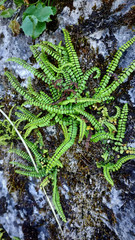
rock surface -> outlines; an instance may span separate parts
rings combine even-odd
[[[66,153],[66,157],[61,157],[66,167],[60,172],[59,184],[59,188],[61,192],[61,202],[67,218],[67,224],[62,224],[65,240],[109,240],[133,240],[135,235],[134,205],[135,189],[135,169],[133,160],[123,166],[119,172],[113,175],[115,182],[115,186],[111,188],[94,164],[94,157],[99,158],[99,151],[96,151],[95,147],[86,155],[85,153],[84,144],[81,146],[74,146]],[[75,0],[70,3],[67,0],[67,6],[61,9],[57,17],[58,23],[58,27],[55,31],[51,30],[55,22],[50,23],[48,31],[43,33],[41,37],[35,41],[45,40],[57,43],[63,39],[62,28],[67,28],[71,35],[73,43],[78,54],[83,70],[95,65],[100,66],[103,71],[117,49],[134,35],[134,27],[135,9],[134,0]],[[32,179],[28,182],[25,178],[19,177],[13,181],[12,169],[8,164],[8,155],[5,150],[1,152],[0,157],[0,223],[12,239],[14,235],[22,240],[37,240],[62,239],[60,232],[44,196],[38,187],[39,182]],[[4,98],[6,94],[10,96],[5,106],[8,110],[7,104],[11,105],[11,100],[15,103],[16,97],[15,93],[11,92],[10,85],[4,75],[5,68],[14,72],[14,74],[24,80],[31,76],[28,71],[17,65],[11,62],[5,62],[10,57],[19,57],[31,62],[31,58],[32,54],[28,46],[32,44],[32,39],[27,37],[21,31],[20,35],[13,37],[11,31],[8,27],[10,20],[0,19],[0,77],[1,75],[0,90],[1,96]],[[120,103],[128,102],[130,108],[127,132],[127,141],[134,143],[135,130],[133,130],[135,125],[135,115],[134,111],[135,103],[135,77],[131,77],[123,86],[119,98]],[[119,68],[123,68],[128,66],[135,56],[135,43],[126,52],[120,61]],[[84,162],[86,157],[88,161],[88,167]],[[17,181],[20,189],[13,183]],[[50,188],[47,194],[51,194]],[[27,85],[27,81],[22,83]],[[9,188],[13,185],[13,189]]]

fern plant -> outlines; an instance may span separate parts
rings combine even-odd
[[[114,131],[110,133],[104,132],[103,135],[97,134],[93,135],[91,139],[92,142],[100,141],[104,140],[104,144],[106,145],[104,155],[103,153],[102,158],[105,160],[102,162],[97,162],[97,167],[99,168],[103,167],[103,170],[104,176],[109,183],[113,186],[114,184],[110,174],[111,171],[116,171],[120,169],[123,163],[127,162],[128,160],[135,159],[135,148],[128,147],[128,145],[123,143],[123,142],[125,135],[126,125],[127,121],[128,109],[128,104],[126,103],[123,107],[123,108],[120,114],[120,108],[116,105],[117,112],[115,116],[109,117],[107,109],[104,110],[103,113],[104,118],[105,116],[107,117],[106,121],[104,119],[103,124],[104,122],[104,121],[107,122],[107,119],[112,121],[112,119],[116,121],[116,119],[118,120],[117,129],[115,127]],[[114,156],[116,151],[117,155],[120,154],[128,153],[131,155],[124,156],[120,158]],[[108,142],[105,140],[110,140],[110,143],[106,143]],[[109,152],[108,150],[109,146],[111,150]],[[112,160],[110,156],[110,155],[112,155]],[[113,160],[118,159],[115,161]]]
[[[17,165],[22,168],[27,170],[32,171],[32,175],[37,177],[39,177],[41,178],[38,173],[41,169],[37,169],[40,168],[42,164],[42,169],[44,166],[44,156],[41,155],[39,151],[38,153],[37,147],[35,144],[29,141],[26,143],[23,138],[22,136],[16,127],[14,122],[12,122],[8,116],[0,109],[0,113],[5,117],[8,122],[8,126],[10,124],[16,133],[19,138],[22,142],[26,150],[26,152],[20,150],[14,149],[10,150],[10,151],[15,153],[24,158],[28,161],[31,161],[34,167],[30,166],[27,166],[18,162],[13,163],[13,164]],[[44,180],[41,184],[44,193],[50,206],[56,220],[61,231],[62,232],[61,226],[59,221],[55,213],[53,206],[48,197],[44,187],[45,183],[45,178]],[[59,209],[61,210],[59,214],[63,219],[63,221],[65,221],[64,212],[62,215],[62,207]],[[58,197],[56,202],[55,200],[55,204],[58,204],[59,208],[61,205]],[[35,156],[36,160],[36,163],[29,149],[30,146],[31,150]],[[24,172],[19,172],[24,175],[29,176],[31,175],[31,172],[29,173],[24,174]],[[47,151],[48,150],[43,150],[44,155]],[[4,142],[6,143],[2,145],[6,145],[8,143]],[[59,196],[59,193],[57,193],[57,196]],[[33,175],[33,171],[35,174]],[[49,178],[49,177],[50,176],[46,177]],[[29,144],[29,148],[28,146]],[[10,163],[12,164],[12,162]],[[36,164],[37,162],[37,166]],[[7,131],[7,128],[6,129]],[[57,209],[58,211],[58,208]]]
[[[118,75],[118,79],[113,79],[110,84],[110,78],[112,79],[115,70],[123,53],[135,42],[135,37],[132,38],[119,49],[109,65],[105,75],[101,80],[99,86],[95,90],[95,94],[93,95],[85,93],[87,88],[87,81],[91,76],[95,79],[100,78],[100,69],[96,67],[93,67],[84,73],[81,69],[78,57],[72,44],[70,36],[67,30],[63,29],[65,41],[65,46],[60,42],[57,46],[47,41],[31,46],[31,49],[36,60],[40,64],[40,69],[36,69],[25,61],[15,57],[7,60],[12,61],[21,65],[32,73],[37,78],[42,80],[47,86],[47,91],[35,91],[30,81],[27,89],[21,86],[21,85],[17,79],[11,72],[7,71],[5,73],[12,85],[26,100],[20,108],[19,106],[16,114],[20,121],[28,121],[24,128],[25,133],[24,134],[25,141],[35,156],[35,159],[38,170],[36,173],[32,166],[26,165],[16,162],[10,162],[24,170],[16,170],[18,173],[29,176],[36,177],[45,177],[40,187],[46,186],[51,180],[53,185],[53,201],[56,208],[63,220],[65,221],[65,219],[60,203],[57,184],[57,169],[63,166],[59,158],[73,145],[78,133],[79,135],[79,143],[83,140],[87,130],[87,125],[93,127],[93,133],[90,139],[91,142],[96,142],[101,141],[108,146],[108,141],[113,144],[110,152],[121,152],[127,150],[132,153],[133,149],[129,149],[123,145],[123,140],[125,132],[128,110],[127,104],[125,104],[121,112],[119,107],[116,106],[117,111],[114,117],[109,117],[107,109],[103,106],[115,98],[111,95],[116,89],[135,69],[135,61],[131,62],[129,66]],[[60,124],[65,139],[55,151],[53,156],[43,157],[36,144],[34,144],[27,139],[32,132],[36,130],[43,148],[43,137],[39,129],[56,124]],[[118,160],[117,164],[109,159],[108,147],[102,156],[105,162],[101,163],[97,163],[97,167],[103,167],[106,179],[113,185],[113,182],[110,176],[110,171],[119,169],[124,162],[133,158],[133,154]],[[37,115],[35,115],[29,111],[26,107],[27,104],[37,107],[42,111]],[[28,155],[20,150],[12,150],[28,161],[30,160]],[[103,116],[100,118],[92,114],[94,109],[98,108],[99,105]],[[117,129],[114,124],[118,121],[116,120],[119,119]],[[47,92],[49,88],[50,93]]]
[[[80,117],[83,117],[88,120],[95,129],[97,135],[97,139],[101,131],[102,138],[106,137],[111,138],[104,133],[102,125],[94,116],[86,111],[86,107],[105,102],[109,99],[111,99],[111,94],[124,80],[134,70],[135,64],[134,60],[129,66],[128,69],[124,69],[118,77],[118,81],[114,80],[111,84],[108,85],[109,80],[116,67],[123,52],[135,41],[135,36],[119,49],[109,66],[106,74],[101,81],[100,86],[96,90],[96,92],[93,97],[89,98],[80,96],[86,88],[86,82],[92,73],[96,73],[94,78],[98,78],[100,75],[100,70],[96,67],[94,67],[84,73],[82,72],[79,61],[71,41],[68,31],[63,29],[65,40],[65,47],[61,46],[61,43],[57,46],[51,43],[47,42],[40,43],[30,47],[38,63],[39,62],[41,69],[40,71],[34,68],[23,60],[16,58],[8,59],[8,61],[13,61],[20,64],[33,73],[36,77],[41,78],[44,82],[48,84],[51,94],[51,96],[41,91],[37,93],[31,86],[31,92],[23,88],[15,77],[9,72],[4,73],[17,91],[27,99],[26,103],[39,107],[42,111],[46,110],[48,114],[33,121],[28,118],[30,123],[26,125],[27,131],[25,136],[28,136],[33,129],[40,127],[44,127],[58,122],[61,126],[63,123],[63,116],[66,116],[66,120],[64,117],[64,124],[67,125],[70,121],[74,122],[74,125],[80,126],[80,135],[84,136],[83,132],[82,124],[77,124],[82,121]],[[50,160],[46,169],[46,176],[53,166],[63,166],[59,163],[59,159],[64,152],[74,143],[74,140],[69,141],[65,139],[61,145]],[[50,55],[57,63],[57,68],[49,59]],[[69,130],[69,138],[72,138],[73,132]],[[76,134],[77,131],[74,131],[74,137]]]
[[[20,168],[24,170],[15,170],[15,172],[22,175],[34,177],[39,178],[46,176],[45,167],[46,166],[49,159],[47,152],[49,151],[45,150],[38,149],[37,145],[26,139],[25,138],[25,142],[31,151],[34,156],[35,162],[38,170],[37,172],[35,168],[32,164],[31,166],[31,159],[28,153],[19,149],[12,149],[8,151],[16,154],[25,160],[27,164],[22,163],[14,161],[9,162],[11,163],[11,164]],[[53,190],[53,203],[58,213],[61,217],[64,222],[66,222],[66,218],[62,209],[61,203],[60,202],[60,198],[58,190],[57,181],[57,170],[58,169],[54,168],[53,169],[48,176],[44,179],[40,185],[41,188],[46,187],[47,184],[51,182],[49,181],[52,180]]]

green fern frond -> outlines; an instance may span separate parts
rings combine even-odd
[[[10,153],[14,153],[21,157],[29,162],[31,162],[31,159],[29,155],[25,152],[19,149],[10,149],[9,151]]]
[[[45,110],[46,108],[46,110],[50,109],[51,111],[51,108],[54,113],[55,111],[55,109],[50,107],[51,106],[46,105],[46,101],[43,100],[43,97],[42,97],[37,93],[34,95],[38,98],[34,98],[36,97],[30,95],[20,84],[14,76],[9,72],[5,72],[5,74],[8,78],[11,83],[18,92],[28,100],[31,105],[38,106],[42,109]]]
[[[22,121],[27,120],[30,122],[34,120],[39,117],[42,113],[40,112],[41,113],[37,115],[39,116],[37,116],[29,111],[29,110],[23,107],[17,106],[17,110],[21,111],[23,113],[17,112],[15,112],[15,116],[16,114]]]
[[[59,62],[61,62],[61,56],[57,53],[59,52],[57,52],[53,49],[47,45],[43,43],[38,43],[40,44],[37,44],[33,46],[31,46],[31,50],[34,51],[35,51],[40,48],[44,53],[46,53],[48,54],[46,55],[47,54],[43,55],[42,54],[41,52],[40,55],[38,53],[38,60],[37,58],[38,62],[41,58],[41,56],[46,56],[44,59],[42,57],[43,62],[44,60],[47,61],[47,56],[48,55],[52,56],[53,58]]]
[[[80,63],[79,62],[78,57],[73,46],[71,42],[71,39],[69,34],[67,30],[65,29],[63,29],[63,30],[65,41],[66,48],[69,55],[70,62],[73,64],[73,70],[75,75],[78,80],[78,83],[81,83],[82,78],[83,80],[83,75],[82,71],[80,67]]]
[[[0,120],[0,145],[6,145],[10,143],[11,143],[11,145],[13,144],[13,140],[17,138],[17,135],[15,130],[12,125],[11,125],[7,119],[6,117],[4,120]],[[12,106],[9,112],[8,119],[12,118],[11,117],[12,112],[14,107],[16,107],[14,106],[16,105]],[[20,123],[20,120],[16,120],[15,122],[14,120],[14,126],[15,124],[16,128],[18,128]]]
[[[65,139],[66,138],[68,134],[68,130],[66,125],[65,122],[61,122],[60,124],[62,128]]]
[[[79,138],[78,142],[80,143],[82,141],[85,134],[86,128],[87,126],[85,120],[84,120],[77,116],[71,115],[70,114],[71,117],[77,120],[80,124],[79,134]]]
[[[103,132],[99,132],[91,136],[90,142],[91,141],[92,142],[96,142],[104,140],[115,140],[117,139],[113,136],[114,135],[110,133],[106,133],[104,130]]]
[[[112,166],[112,164],[108,163],[107,165],[103,167],[103,172],[104,176],[109,183],[113,186],[114,186],[114,183],[111,177],[110,173],[110,169]]]
[[[53,174],[53,203],[58,213],[64,222],[66,222],[66,218],[63,211],[60,201],[59,190],[58,192],[57,181],[57,172],[55,169],[55,172]]]
[[[118,122],[118,126],[116,138],[118,141],[122,141],[122,139],[123,139],[125,135],[126,126],[128,111],[128,104],[126,103],[123,107],[120,118]]]
[[[34,120],[29,123],[25,125],[24,129],[27,129],[27,131],[26,131],[24,136],[25,138],[30,135],[30,134],[32,130],[37,128],[39,127],[43,127],[48,126],[48,125],[53,118],[54,118],[55,114],[54,113],[52,114],[47,114],[47,115],[40,118],[35,119],[37,120],[32,119]]]
[[[103,92],[103,91],[106,87],[109,82],[110,79],[113,73],[118,65],[120,59],[124,51],[125,52],[135,41],[135,37],[133,37],[122,46],[119,49],[114,56],[112,61],[111,62],[108,67],[107,72],[102,79],[100,83],[100,85],[101,87],[97,89],[95,96],[98,94],[96,93],[102,92]],[[132,68],[135,69],[135,66],[133,62],[133,65],[131,64],[132,65],[130,70],[129,69],[127,73],[125,73],[125,77],[122,73],[123,76],[121,80],[120,78],[119,81],[121,84],[128,75],[126,74],[131,70],[132,72]],[[115,90],[114,88],[113,92]]]
[[[37,44],[31,47],[34,56],[41,69],[36,69],[25,61],[17,58],[7,60],[12,61],[21,65],[26,69],[45,82],[45,92],[42,91],[36,92],[32,85],[31,81],[29,80],[27,89],[21,86],[18,80],[9,72],[5,73],[12,85],[26,100],[23,106],[29,104],[44,110],[37,115],[29,112],[26,108],[20,107],[16,114],[19,118],[15,123],[18,127],[21,121],[28,121],[24,128],[26,131],[23,137],[22,142],[29,147],[33,155],[17,150],[11,150],[29,162],[33,161],[34,167],[17,162],[10,162],[19,168],[16,172],[23,175],[40,178],[45,177],[40,186],[42,188],[48,184],[52,179],[53,189],[53,202],[61,218],[66,222],[66,219],[61,206],[57,183],[57,168],[64,166],[60,161],[61,156],[74,144],[78,128],[79,130],[79,143],[83,138],[87,127],[86,123],[93,126],[94,134],[90,138],[91,132],[87,138],[92,142],[102,141],[105,146],[104,148],[105,152],[100,156],[104,159],[104,163],[97,163],[97,167],[103,167],[103,173],[108,182],[112,185],[114,184],[110,174],[111,171],[117,170],[127,161],[134,158],[134,155],[130,155],[118,159],[116,163],[113,162],[112,156],[115,151],[121,154],[126,153],[135,154],[135,150],[122,143],[125,134],[128,109],[127,103],[120,112],[120,107],[116,106],[117,111],[115,115],[110,117],[107,109],[103,104],[107,104],[114,99],[111,95],[116,89],[135,69],[135,60],[116,77],[113,73],[118,65],[120,59],[124,51],[135,42],[135,37],[131,39],[118,50],[108,67],[106,73],[101,80],[99,87],[95,91],[94,96],[85,93],[87,82],[92,73],[94,79],[100,78],[100,68],[93,67],[84,73],[81,69],[78,57],[72,44],[70,36],[67,30],[63,29],[65,41],[65,46],[61,46],[61,41],[57,46],[46,41]],[[52,156],[48,156],[47,150],[44,150],[44,139],[39,129],[48,126],[58,124],[62,127],[65,139],[57,149]],[[26,137],[30,134],[33,129],[38,136],[35,143],[29,141]],[[96,109],[101,116],[96,118],[93,114]],[[6,121],[3,126],[9,131],[12,131],[12,128],[6,128]],[[6,136],[2,129],[0,129],[2,136]],[[115,126],[118,121],[118,127]],[[33,158],[35,158],[35,163]]]
[[[27,145],[30,149],[31,150],[35,157],[35,159],[37,166],[41,167],[41,163],[42,161],[45,165],[47,161],[45,157],[44,158],[40,152],[39,154],[38,147],[37,146],[32,143],[32,142],[27,139],[25,139],[25,141]]]
[[[40,102],[43,102],[43,104],[49,104],[53,103],[53,102],[52,98],[48,96],[48,95],[44,93],[44,95],[42,91],[39,92],[41,93],[38,93],[34,91],[32,91],[31,94],[35,99],[36,100]]]
[[[120,116],[121,112],[120,107],[116,106],[115,105],[116,110],[116,114],[115,115],[110,117],[108,113],[108,111],[106,107],[103,108],[102,112],[103,118],[105,118],[106,120],[106,117],[109,121],[110,122],[116,122],[116,121]]]
[[[103,99],[99,98],[100,99],[86,98],[76,98],[76,97],[71,99],[65,100],[59,103],[59,105],[67,105],[71,103],[73,103],[78,104],[76,103],[81,104],[85,104],[86,102],[87,106],[92,105],[96,103],[99,103],[103,101]]]
[[[103,129],[103,128],[99,121],[97,121],[95,117],[93,115],[86,112],[80,109],[76,108],[76,111],[88,119],[92,125],[95,129],[95,130],[99,131]]]
[[[34,98],[40,101],[43,101],[45,103],[43,104],[48,104],[53,103],[53,99],[47,95],[47,94],[42,91],[41,91],[38,93],[34,90],[32,86],[31,81],[32,80],[28,79],[28,86],[27,87],[29,94],[33,96],[34,97],[36,97]]]
[[[42,70],[43,70],[45,75],[46,75],[46,78],[42,79],[44,81],[49,84],[50,91],[52,94],[53,99],[56,101],[58,100],[59,96],[58,92],[54,87],[52,84],[52,81],[56,79],[54,71],[52,71],[52,70],[48,64],[49,61],[48,60],[46,55],[37,50],[37,46],[35,45],[30,47],[32,52],[33,52],[34,56],[37,61],[37,63],[38,61]]]
[[[107,121],[103,120],[102,122],[108,129],[111,135],[112,133],[117,132],[117,130],[115,126],[116,125],[114,125],[111,123]],[[114,135],[115,134],[113,134],[113,135]]]
[[[10,161],[10,165],[11,164],[15,166],[19,166],[18,167],[23,169],[27,171],[31,171],[34,172],[35,170],[36,169],[32,166],[25,165],[18,162],[12,161]]]
[[[56,185],[55,191],[55,193],[53,189],[53,203],[57,211],[61,218],[64,222],[67,222],[66,218],[64,213],[60,202],[60,198],[58,188]]]
[[[123,157],[119,159],[118,159],[116,163],[112,165],[110,169],[113,171],[116,171],[120,169],[122,165],[123,164],[129,160],[134,159],[135,159],[135,155],[128,155]]]
[[[110,172],[110,167],[112,166],[111,163],[106,164],[108,165],[103,166],[103,172],[104,176],[109,183],[113,186],[114,186],[114,183],[111,177]]]
[[[8,140],[11,140],[11,137],[7,134],[2,134],[4,135],[0,136],[0,145],[7,145],[8,144]]]
[[[41,183],[40,186],[41,189],[47,186],[50,181],[49,178],[49,176],[48,176],[46,177],[45,178]]]
[[[115,115],[110,117],[109,115],[109,121],[112,122],[116,121],[120,116],[121,112],[120,107],[116,106],[115,107],[117,111]]]
[[[50,69],[53,74],[55,72],[60,73],[60,71],[63,75],[65,79],[66,84],[69,84],[71,81],[76,82],[77,80],[76,74],[74,72],[72,66],[72,64],[66,56],[66,60],[68,60],[69,61],[65,61],[65,52],[67,56],[67,52],[65,50],[64,53],[64,59],[60,53],[60,55],[58,54],[59,50],[57,51],[52,50],[52,47],[51,49],[45,41],[45,45],[44,43],[37,44],[32,48],[42,48],[40,49],[44,51],[49,55],[50,55],[59,62],[58,63],[59,68],[57,68],[46,59],[45,62],[42,58],[42,70],[44,66],[47,66],[49,70]],[[39,58],[37,60],[41,62],[41,54]],[[57,46],[56,45],[55,50],[57,49]],[[53,80],[55,80],[55,77],[53,77]],[[46,71],[45,73],[48,75],[48,74]],[[64,68],[64,71],[61,70]],[[68,67],[69,66],[71,67]],[[57,77],[58,79],[58,76]]]
[[[104,176],[109,183],[110,183],[113,187],[114,183],[110,175],[110,171],[116,171],[120,169],[122,165],[123,164],[129,160],[134,159],[135,159],[135,155],[128,155],[124,157],[123,157],[119,159],[118,159],[116,163],[110,163],[110,162],[106,164],[102,163],[97,163],[97,167],[99,168],[103,167],[103,170]]]
[[[55,51],[56,51],[56,52],[64,62],[69,62],[69,58],[66,47],[65,47],[61,45],[62,43],[62,42],[61,40],[57,46],[50,42],[45,41],[41,42],[44,43],[42,44],[50,47],[50,49],[51,49]]]
[[[13,57],[14,58],[10,58],[6,61],[10,61],[15,62],[22,66],[33,74],[33,75],[38,77],[39,78],[40,78],[45,81],[46,78],[44,72],[39,71],[33,67],[24,60],[19,58]]]
[[[114,80],[109,86],[105,88],[100,90],[98,94],[95,95],[96,98],[99,98],[101,96],[103,97],[108,96],[113,92],[114,92],[119,85],[124,82],[124,81],[135,69],[135,59],[129,66],[128,68],[124,69],[120,75],[119,75],[117,80]]]
[[[84,73],[84,77],[85,81],[87,81],[90,75],[94,72],[96,72],[96,74],[93,78],[95,79],[100,77],[101,73],[101,70],[97,67],[92,67],[91,69],[87,70],[85,74]]]
[[[85,89],[86,87],[86,82],[91,74],[94,72],[96,72],[96,75],[92,78],[96,79],[94,78],[99,78],[100,77],[100,73],[101,73],[100,69],[96,67],[93,67],[87,71],[86,72],[83,77],[81,81],[79,81],[79,83],[76,96],[80,96]]]
[[[23,164],[19,162],[11,161],[10,163],[19,167],[20,168],[24,169],[25,171],[20,170],[16,170],[16,174],[17,173],[27,176],[36,177],[40,178],[46,176],[46,166],[48,162],[48,159],[43,156],[39,151],[37,146],[33,143],[26,139],[25,140],[25,141],[28,147],[29,147],[33,154],[35,159],[35,161],[37,165],[38,173],[35,169],[35,167]],[[30,157],[26,152],[16,149],[13,149],[9,152],[15,153],[20,156],[24,159],[28,161],[29,162],[31,162],[31,158]]]
[[[17,91],[28,100],[29,100],[34,103],[35,102],[36,102],[34,98],[27,93],[29,92],[25,90],[20,84],[14,76],[13,74],[7,71],[6,70],[5,74],[8,78],[11,83],[16,90]]]
[[[28,171],[30,172],[27,171],[15,170],[15,172],[21,175],[27,176],[28,177],[41,178],[41,174],[36,172],[37,171]]]
[[[77,126],[76,121],[71,120],[73,121],[72,122],[68,130],[68,134],[64,141],[63,142],[56,150],[52,158],[50,159],[48,164],[47,165],[46,170],[46,174],[48,174],[51,170],[53,167],[57,166],[57,165],[61,167],[63,166],[61,162],[59,160],[62,155],[73,145],[76,137],[77,131]]]
[[[113,186],[114,186],[114,183],[112,179],[110,174],[110,170],[112,170],[112,167],[114,164],[110,162],[106,163],[108,164],[104,163],[98,163],[97,161],[96,166],[97,164],[97,168],[99,168],[103,167],[103,173],[106,180]]]
[[[87,126],[85,121],[83,120],[81,120],[80,123],[80,129],[79,134],[79,138],[78,142],[80,143],[82,141],[85,134],[86,128]]]

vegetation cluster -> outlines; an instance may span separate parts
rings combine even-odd
[[[33,39],[37,38],[41,34],[42,34],[45,29],[46,31],[46,23],[50,22],[51,20],[51,15],[55,15],[56,13],[56,7],[52,6],[52,2],[49,1],[51,0],[47,0],[45,1],[39,0],[33,3],[32,1],[26,0],[13,0],[16,7],[14,8],[5,8],[4,3],[8,0],[0,0],[0,8],[1,14],[0,12],[0,17],[5,18],[14,18],[10,22],[9,26],[11,29],[14,35],[18,35],[20,31],[20,27],[24,31],[25,35],[32,37]],[[17,20],[18,15],[22,17],[22,22],[21,26]],[[21,14],[22,10],[25,5],[25,11],[23,11],[23,14]]]
[[[40,187],[44,188],[47,184],[51,183],[53,187],[53,202],[56,209],[64,222],[66,222],[66,218],[62,209],[57,183],[57,177],[59,170],[65,164],[60,161],[61,156],[74,144],[77,138],[79,143],[84,139],[88,142],[95,142],[102,141],[103,151],[100,159],[96,163],[98,168],[103,168],[104,177],[113,187],[114,183],[110,172],[119,170],[124,163],[131,159],[135,159],[135,149],[128,147],[124,140],[128,115],[128,103],[125,104],[121,110],[119,106],[115,106],[116,110],[116,114],[112,116],[109,115],[107,106],[114,100],[113,92],[123,83],[125,79],[129,77],[135,68],[135,60],[130,63],[128,67],[122,70],[120,74],[116,75],[114,73],[123,54],[135,41],[135,37],[132,38],[122,46],[117,51],[107,69],[106,73],[102,78],[99,85],[92,96],[90,89],[87,89],[87,82],[91,76],[96,80],[100,77],[101,73],[99,68],[93,67],[88,70],[84,73],[81,69],[78,57],[72,44],[70,36],[67,30],[63,29],[65,41],[65,46],[60,42],[57,46],[47,41],[42,42],[30,47],[36,60],[39,64],[41,68],[37,69],[23,60],[15,57],[7,60],[20,64],[37,78],[42,80],[46,87],[46,91],[36,91],[33,87],[31,80],[29,79],[27,89],[23,87],[15,76],[10,72],[6,70],[5,74],[17,92],[23,96],[26,101],[20,106],[16,106],[17,110],[15,114],[18,118],[13,122],[12,129],[7,120],[1,121],[0,126],[1,137],[0,142],[6,144],[14,139],[18,138],[14,130],[15,128],[22,131],[21,135],[24,143],[31,150],[32,156],[27,152],[22,149],[11,148],[10,152],[15,153],[24,159],[24,163],[15,161],[9,163],[19,168],[14,171],[20,174],[33,177],[41,178],[42,180]],[[54,152],[52,156],[49,154],[48,149],[44,149],[44,139],[42,130],[46,127],[55,125],[59,124],[63,132],[64,140]],[[39,110],[38,116],[27,109],[30,105]],[[37,140],[33,141],[32,136],[33,132],[37,136]],[[25,123],[23,130],[21,128],[22,122]],[[98,111],[98,115],[93,113]],[[9,117],[11,116],[11,111]]]

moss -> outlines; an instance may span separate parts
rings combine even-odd
[[[26,220],[23,224],[22,228],[24,235],[24,239],[27,240],[33,239],[34,240],[38,240],[38,231],[36,227],[33,225],[35,224],[31,225],[28,220]]]
[[[10,174],[8,176],[8,184],[7,182],[8,191],[11,193],[17,191],[18,191],[18,192],[21,197],[21,194],[25,192],[26,190],[26,184],[28,181],[29,180],[25,177],[21,175],[19,175],[16,173],[15,172],[14,168],[10,166]]]
[[[135,23],[134,19],[135,13],[135,6],[132,6],[130,11],[127,13],[125,15],[123,19],[123,23],[128,26],[128,28],[134,31],[135,31]]]
[[[119,238],[116,234],[116,233],[110,230],[110,228],[109,228],[102,223],[101,226],[101,227],[95,229],[94,233],[91,239],[92,240],[109,240],[107,239],[115,240],[119,240]]]
[[[71,11],[73,8],[73,0],[55,0],[53,4],[54,5],[55,5],[57,9],[57,13],[59,14],[63,9],[65,7],[69,7]]]

